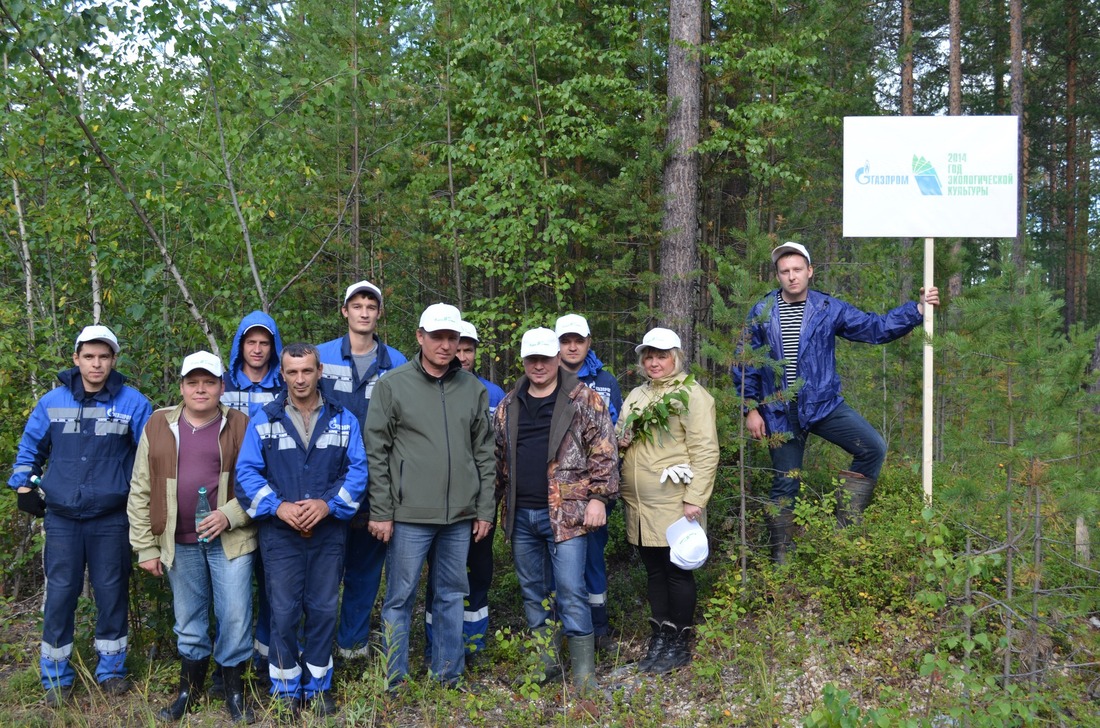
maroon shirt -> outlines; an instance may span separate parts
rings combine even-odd
[[[214,422],[195,431],[185,417],[181,416],[179,423],[179,446],[177,484],[177,516],[175,538],[176,544],[194,544],[198,542],[194,515],[198,500],[199,487],[205,487],[211,510],[217,510],[220,467],[219,433],[222,420],[219,416]]]

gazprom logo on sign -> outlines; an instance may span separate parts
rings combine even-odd
[[[940,179],[934,167],[922,156],[913,155],[912,164],[912,177],[922,195],[943,195]],[[910,175],[904,174],[873,174],[870,162],[866,161],[864,165],[858,168],[855,173],[855,179],[860,185],[883,186],[906,186],[910,184]]]
[[[904,175],[888,174],[884,175],[880,174],[872,174],[872,170],[869,160],[864,165],[858,168],[855,173],[855,178],[858,183],[862,185],[873,185],[877,186],[884,185],[909,185],[909,175]]]

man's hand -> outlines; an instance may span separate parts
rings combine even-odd
[[[196,528],[197,536],[204,542],[210,542],[217,538],[220,534],[229,528],[229,520],[227,516],[220,511],[212,511]]]
[[[766,428],[764,420],[757,410],[753,408],[745,418],[745,425],[750,435],[757,440],[763,440],[766,435]]]
[[[388,543],[392,537],[393,531],[393,521],[376,521],[372,520],[368,522],[368,530],[373,536],[384,543]]]
[[[155,557],[145,561],[139,562],[139,567],[154,576],[159,577],[163,575],[163,569],[161,561],[159,557]]]
[[[683,505],[683,512],[686,519],[690,521],[696,521],[701,516],[703,509],[698,506],[684,502]]]
[[[302,524],[301,506],[298,503],[284,502],[277,507],[276,516],[295,530],[300,531],[304,530]]]
[[[920,303],[917,305],[922,315],[924,314],[924,304],[926,303],[934,306],[938,306],[940,302],[937,287],[931,286],[926,290],[923,288],[920,289]]]
[[[491,534],[493,525],[491,521],[474,520],[472,529],[473,539],[475,542],[479,542],[483,539]]]
[[[23,490],[22,488],[17,491],[17,505],[18,509],[34,517],[44,517],[46,514],[46,505],[44,500],[40,493],[36,490],[29,489]]]
[[[301,530],[308,531],[312,529],[320,523],[330,513],[330,509],[328,505],[324,500],[318,499],[299,500],[296,504],[299,508],[299,521],[301,525]]]
[[[588,529],[595,529],[606,525],[606,507],[604,503],[596,498],[589,500],[584,513],[583,525]]]

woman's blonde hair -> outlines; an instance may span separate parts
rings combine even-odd
[[[645,377],[649,380],[649,376],[643,364],[645,358],[650,351],[667,351],[673,356],[675,368],[673,375],[684,371],[686,360],[682,348],[678,347],[666,350],[648,346],[642,348],[638,355],[638,367]]]

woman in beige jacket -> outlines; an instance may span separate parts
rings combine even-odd
[[[696,604],[696,587],[693,572],[672,564],[665,530],[682,516],[705,527],[705,508],[711,496],[719,458],[714,398],[684,372],[684,356],[678,335],[668,329],[656,328],[647,333],[638,347],[639,366],[649,382],[633,390],[625,400],[618,424],[619,446],[623,457],[621,496],[624,502],[627,540],[637,546],[648,575],[648,595],[653,633],[647,653],[638,668],[646,672],[663,673],[691,662],[690,637]]]

